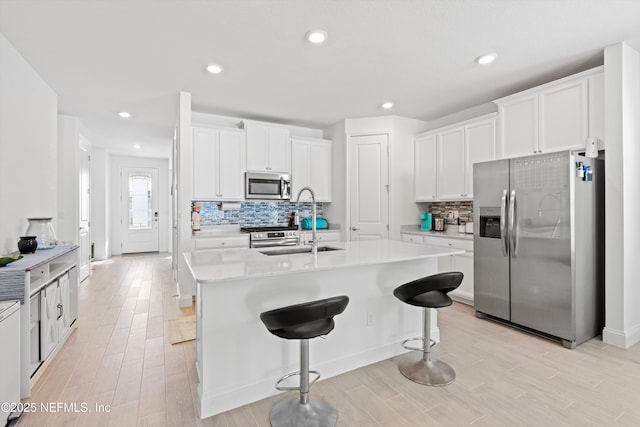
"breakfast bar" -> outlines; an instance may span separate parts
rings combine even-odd
[[[197,334],[196,353],[199,380],[197,404],[203,418],[277,394],[273,384],[284,374],[298,369],[298,348],[296,343],[285,340],[274,340],[259,318],[261,312],[284,306],[340,295],[348,295],[351,303],[336,321],[336,329],[324,339],[311,341],[311,368],[319,371],[324,379],[403,353],[402,340],[420,335],[421,310],[398,301],[393,295],[393,289],[402,284],[437,272],[437,257],[459,254],[460,250],[388,240],[375,241],[343,242],[320,247],[317,254],[304,253],[305,247],[262,250],[242,248],[194,251],[183,254],[197,286],[196,303]],[[432,319],[432,338],[438,340],[437,323]]]

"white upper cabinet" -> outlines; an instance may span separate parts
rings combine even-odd
[[[291,144],[291,162],[292,200],[295,200],[300,189],[306,186],[311,187],[314,191],[317,202],[331,202],[331,179],[332,163],[331,159],[332,143],[330,140],[323,140],[297,137],[293,137]],[[310,195],[306,192],[301,196],[301,200],[307,201],[311,201]]]
[[[415,201],[421,201],[472,199],[473,183],[473,163],[495,160],[495,113],[420,134],[415,137]]]
[[[464,193],[466,198],[473,198],[473,164],[476,163],[495,160],[496,156],[495,150],[496,134],[496,120],[494,115],[492,117],[476,121],[465,126],[465,182]]]
[[[437,133],[430,133],[426,134],[421,134],[416,136],[414,142],[414,189],[416,201],[433,201],[437,200],[437,139]]]
[[[465,179],[464,172],[465,160],[464,151],[465,131],[464,127],[454,129],[443,132],[438,135],[437,148],[437,156],[438,160],[437,169],[437,194],[439,199],[460,199],[465,197]]]
[[[603,114],[603,90],[601,82],[602,68],[600,67],[494,101],[498,105],[500,129],[497,158],[510,158],[533,154],[585,148],[587,138],[591,136],[600,138],[599,148],[603,148],[601,126]]]
[[[245,149],[244,132],[233,129],[225,129],[203,128],[194,127],[193,132],[193,200],[225,200],[229,201],[244,200],[244,193]]]
[[[540,93],[540,115],[538,152],[551,152],[574,148],[584,148],[588,130],[588,116],[587,83],[586,79],[579,80],[545,90]]]
[[[515,99],[499,104],[500,130],[500,140],[498,146],[498,158],[509,158],[534,154],[538,151],[538,95],[530,95],[524,97]]]
[[[287,128],[244,121],[243,125],[246,131],[246,167],[248,171],[269,172],[289,172],[291,151],[290,140],[290,132]]]

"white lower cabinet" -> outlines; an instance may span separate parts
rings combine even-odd
[[[76,319],[72,317],[69,274],[66,273],[44,288],[40,293],[40,349],[41,359],[45,360],[56,347],[61,339],[64,338],[72,323]]]
[[[460,286],[449,294],[454,300],[467,304],[473,305],[474,274],[473,263],[473,240],[451,238],[434,236],[423,236],[415,234],[402,233],[402,237],[403,241],[419,244],[438,246],[456,249],[464,250],[465,254],[456,255],[442,256],[438,258],[438,272],[459,271],[463,273],[464,277]]]

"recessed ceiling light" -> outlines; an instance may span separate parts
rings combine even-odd
[[[211,64],[207,66],[206,69],[209,73],[215,74],[219,74],[221,73],[223,69],[222,66],[221,66],[217,64]]]
[[[308,41],[313,44],[321,44],[327,40],[328,36],[328,35],[326,31],[318,29],[319,30],[312,30],[306,33],[305,37],[307,41]]]
[[[476,58],[476,61],[478,64],[485,65],[492,63],[497,57],[497,53],[489,53]]]
[[[122,118],[130,118],[131,116],[131,114],[125,111],[121,111],[120,113],[119,111],[119,116]]]
[[[380,106],[385,109],[389,109],[393,107],[393,103],[391,102],[385,102]]]
[[[140,149],[141,147],[142,146],[138,144],[134,144],[133,147],[135,149]]]

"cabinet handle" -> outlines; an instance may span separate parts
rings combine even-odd
[[[57,307],[59,311],[59,314],[56,320],[59,320],[63,315],[63,308],[62,304],[57,304]]]

